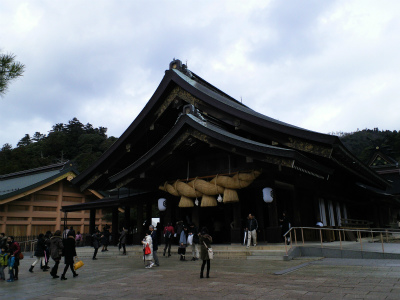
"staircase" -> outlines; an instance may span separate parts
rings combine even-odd
[[[280,244],[269,244],[267,245],[258,245],[255,247],[246,248],[246,246],[240,245],[211,245],[214,253],[214,259],[238,259],[261,260],[283,260],[284,255],[286,254],[284,245]],[[141,257],[143,254],[142,246],[126,246],[127,255],[122,255],[122,249],[120,250],[115,246],[109,246],[107,252],[101,252],[101,247],[99,250],[97,256],[98,259],[110,257],[116,258],[133,257]],[[90,247],[77,247],[76,249],[78,257],[89,258],[93,256],[94,248]],[[178,246],[174,245],[171,248],[171,252],[172,256],[178,256]],[[164,245],[161,245],[158,250],[158,255],[159,257],[163,256]],[[191,257],[191,248],[188,246],[186,257]],[[198,247],[200,252],[200,244]]]

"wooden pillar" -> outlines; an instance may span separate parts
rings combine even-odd
[[[200,210],[199,206],[194,206],[192,210],[192,217],[191,215],[192,223],[194,223],[198,228],[199,224],[199,210]]]
[[[27,229],[27,236],[31,236],[32,234],[32,222],[33,206],[34,194],[32,194],[31,193],[30,198],[29,213]]]
[[[172,208],[173,203],[171,199],[167,199],[166,202],[166,209],[163,215],[163,217],[161,221],[162,226],[166,227],[165,226],[169,223],[172,222],[172,212],[173,206]]]
[[[234,227],[235,228],[231,229],[231,243],[240,243],[241,241],[241,232],[242,228],[241,223],[241,207],[240,202],[236,202],[238,203],[233,203],[233,211]]]
[[[147,225],[149,225],[145,228],[144,229],[146,232],[149,229],[148,226],[151,225],[152,219],[152,201],[151,199],[147,199],[146,202],[146,217]]]
[[[90,209],[90,216],[89,227],[89,231],[90,235],[93,235],[95,230],[95,221],[96,213],[96,209]]]
[[[130,230],[130,222],[131,224],[130,217],[130,208],[132,208],[128,205],[125,206],[124,219],[124,225],[125,229]]]
[[[256,210],[254,213],[258,223],[258,235],[257,239],[260,241],[266,241],[265,228],[264,215],[265,209],[264,211],[264,206],[265,204],[261,196],[259,199],[258,197],[255,199],[256,203]],[[262,195],[261,192],[260,195]],[[257,212],[257,216],[256,214]]]
[[[80,233],[83,234],[84,232],[85,216],[85,211],[83,210],[80,212],[81,218]],[[85,203],[85,197],[82,197],[81,203]]]
[[[140,237],[141,235],[142,237],[143,229],[143,212],[144,214],[143,208],[143,204],[142,200],[139,200],[137,203],[137,231]]]
[[[2,227],[1,232],[6,233],[7,231],[7,216],[8,208],[8,204],[5,204],[4,209],[4,213],[2,219],[3,223]]]
[[[63,195],[63,181],[59,181],[58,183],[58,187],[57,204],[57,216],[56,221],[55,230],[59,230],[64,231],[63,224],[61,224],[61,220],[63,213],[64,212],[61,212],[62,203]]]
[[[116,206],[112,208],[112,245],[117,245],[118,243],[119,236],[118,231],[118,215],[119,211],[118,210],[118,206]]]

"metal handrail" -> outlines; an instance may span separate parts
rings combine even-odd
[[[37,239],[33,240],[30,240],[26,241],[18,242],[20,246],[21,252],[27,252],[27,249],[29,249],[29,252],[34,252],[35,246],[37,242]],[[30,256],[33,257],[33,256],[34,255]]]
[[[378,230],[371,229],[343,228],[335,229],[337,228],[315,227],[292,227],[283,235],[285,240],[285,247],[286,255],[288,255],[288,246],[286,242],[288,234],[290,238],[290,249],[293,247],[292,232],[294,233],[295,243],[296,247],[298,245],[297,240],[297,236],[296,231],[301,229],[301,235],[303,247],[305,241],[304,234],[304,230],[315,230],[319,232],[319,236],[321,245],[321,248],[323,248],[323,232],[330,231],[337,232],[339,237],[340,244],[340,248],[342,251],[342,237],[344,242],[346,238],[345,232],[356,232],[356,241],[360,243],[360,248],[363,252],[362,239],[362,234],[370,235],[372,242],[374,241],[374,234],[377,238],[379,235],[382,248],[382,253],[384,253],[384,236],[387,243],[389,240],[389,235],[394,234],[400,234],[399,230],[394,229],[382,229],[378,228]]]

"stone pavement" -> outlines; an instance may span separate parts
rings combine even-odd
[[[118,256],[120,257],[103,256],[99,253],[98,260],[94,261],[88,258],[83,258],[85,265],[78,270],[79,276],[73,279],[70,269],[67,273],[67,281],[52,279],[48,272],[42,272],[36,266],[33,275],[27,271],[34,259],[26,256],[21,262],[19,280],[13,283],[0,282],[0,299],[50,299],[54,300],[143,299],[284,299],[400,299],[400,260],[325,259],[306,258],[289,261],[232,259],[216,259],[211,262],[210,278],[199,279],[200,261],[180,261],[176,253],[169,258],[160,256],[161,266],[145,270],[142,259],[135,257]],[[60,263],[59,275],[65,264]]]

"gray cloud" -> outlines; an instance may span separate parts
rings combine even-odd
[[[189,68],[222,90],[259,112],[294,125],[321,132],[344,131],[376,127],[398,131],[399,91],[399,18],[400,4],[396,1],[370,2],[350,1],[222,1],[170,1],[166,2],[110,1],[83,2],[79,1],[43,1],[39,4],[29,1],[2,1],[0,12],[0,27],[5,29],[0,40],[2,51],[14,53],[27,67],[24,77],[11,85],[5,97],[0,99],[0,146],[8,142],[14,146],[27,133],[32,135],[36,130],[46,134],[53,125],[76,117],[83,123],[107,127],[109,135],[119,136],[136,117],[157,87],[170,61],[175,57],[188,62]]]

